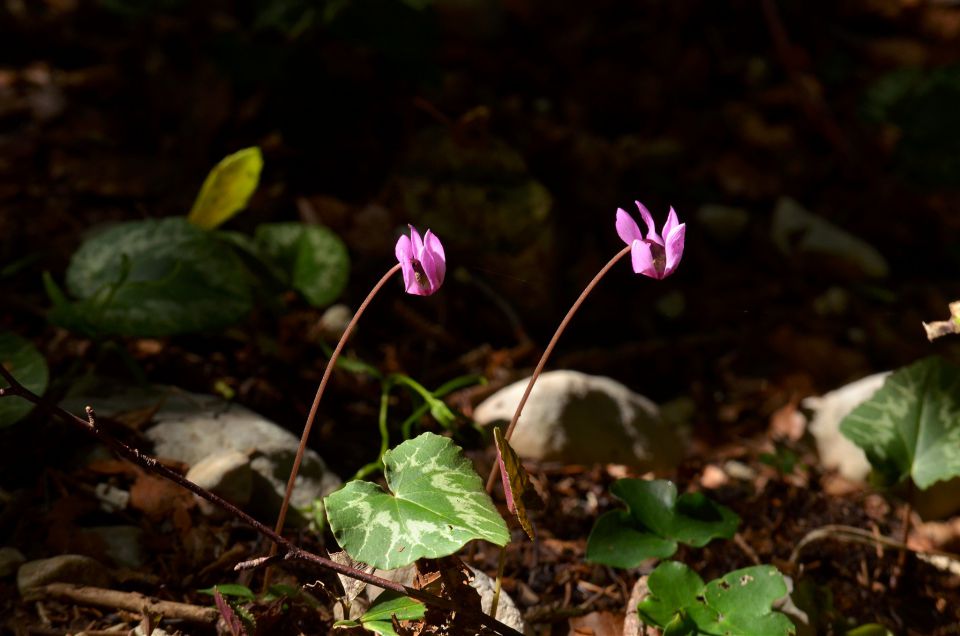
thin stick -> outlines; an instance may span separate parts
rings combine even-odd
[[[506,546],[504,545],[501,549],[499,557],[497,575],[495,581],[494,592],[491,603],[490,615],[495,617],[497,614],[498,605],[501,591],[503,574],[504,573],[506,558]]]
[[[509,441],[520,417],[524,406],[528,399],[534,385],[562,334],[571,320],[586,298],[604,276],[617,262],[631,251],[631,246],[628,245],[615,255],[594,277],[587,285],[573,304],[561,322],[544,351],[530,379],[513,416],[504,434],[504,438]],[[496,462],[491,470],[486,485],[486,492],[491,492],[499,471]]]
[[[878,545],[901,550],[925,556],[939,556],[957,560],[958,555],[938,550],[919,550],[911,548],[904,543],[885,536],[877,536],[863,529],[851,526],[841,525],[826,525],[811,531],[797,543],[788,560],[791,567],[796,567],[801,551],[810,543],[826,539],[832,539],[874,546]]]
[[[27,596],[32,599],[46,597],[64,599],[81,604],[120,609],[145,615],[160,616],[169,619],[179,619],[197,623],[213,624],[217,621],[218,613],[214,608],[156,599],[138,593],[64,583],[52,583],[27,591]]]
[[[275,533],[280,534],[283,529],[297,475],[305,452],[308,439],[318,411],[318,407],[337,360],[361,316],[374,297],[392,276],[402,268],[398,263],[389,269],[371,290],[358,309],[344,331],[327,364],[308,415],[288,481],[281,507],[275,527]],[[276,554],[277,549],[275,544],[270,552],[271,556]]]
[[[97,423],[94,411],[90,406],[86,407],[87,421],[57,406],[48,402],[20,384],[4,366],[0,363],[0,374],[11,386],[0,389],[0,397],[17,396],[27,400],[67,423],[83,430],[92,435],[126,459],[178,485],[221,508],[252,527],[262,535],[285,550],[284,559],[306,561],[354,579],[385,589],[392,590],[438,608],[457,611],[504,636],[522,636],[518,631],[485,614],[461,607],[446,599],[390,581],[303,550],[245,512],[222,498],[190,481],[160,463],[157,459],[144,454],[138,449],[127,445],[101,429]]]

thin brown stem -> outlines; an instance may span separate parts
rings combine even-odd
[[[587,285],[573,304],[559,325],[544,351],[530,379],[512,418],[504,434],[506,440],[510,439],[534,385],[541,373],[548,359],[552,353],[560,337],[573,317],[587,297],[606,274],[617,262],[631,251],[629,244],[616,254],[594,277]],[[486,484],[486,492],[491,492],[499,471],[497,464],[493,465]]]
[[[388,270],[372,289],[361,304],[344,331],[326,366],[304,426],[301,438],[288,481],[285,493],[275,527],[275,533],[280,534],[283,529],[295,483],[307,444],[318,410],[319,405],[337,360],[361,316],[376,295],[391,277],[402,268],[399,263]],[[271,555],[276,554],[276,545],[271,551]]]
[[[157,459],[144,454],[138,449],[125,444],[100,428],[93,409],[87,406],[85,420],[43,399],[19,383],[1,363],[0,374],[10,386],[6,388],[0,388],[0,397],[17,396],[27,400],[61,420],[90,434],[130,461],[182,487],[221,508],[249,525],[266,538],[285,550],[284,559],[305,561],[378,587],[395,591],[435,607],[447,610],[456,610],[504,636],[522,636],[519,632],[481,612],[474,612],[447,599],[414,589],[336,562],[330,559],[303,550],[265,525],[227,501],[194,483],[160,463]]]

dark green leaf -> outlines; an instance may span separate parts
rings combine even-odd
[[[255,595],[249,587],[239,584],[219,584],[212,587],[199,590],[197,591],[204,594],[213,595],[215,590],[219,590],[220,594],[227,598],[238,598],[251,601],[255,599]]]
[[[755,566],[731,572],[704,585],[699,576],[684,564],[677,562],[661,563],[649,576],[648,585],[651,594],[638,605],[639,616],[647,624],[664,628],[664,634],[697,634],[732,636],[787,636],[795,634],[795,627],[786,615],[772,610],[772,604],[787,594],[787,587],[781,574],[772,566]]]
[[[627,510],[608,512],[598,519],[588,539],[586,557],[588,561],[624,568],[637,567],[644,559],[668,557],[674,553],[678,542],[701,548],[714,538],[729,538],[733,536],[740,522],[739,517],[729,509],[712,501],[701,493],[690,493],[677,497],[676,488],[672,482],[661,480],[622,479],[611,485],[611,493],[627,505]]]
[[[46,362],[43,357],[29,341],[9,332],[0,332],[0,362],[14,377],[17,381],[36,395],[41,395],[45,392],[48,382],[48,370]],[[0,397],[0,428],[11,425],[26,416],[34,408],[33,404],[18,396]],[[9,385],[0,377],[0,388]]]
[[[301,293],[310,304],[319,307],[333,302],[344,290],[349,275],[350,261],[345,245],[334,233],[325,227],[295,223],[278,223],[260,225],[255,232],[255,240],[264,252],[277,263],[286,274],[289,284]]]
[[[252,303],[249,277],[233,250],[214,235],[194,227],[181,217],[159,220],[136,221],[112,226],[86,241],[73,256],[67,274],[67,286],[71,294],[82,302],[65,306],[62,298],[52,294],[55,286],[47,285],[55,304],[50,320],[62,320],[69,329],[78,319],[94,335],[161,336],[218,329],[237,323],[250,311]]]

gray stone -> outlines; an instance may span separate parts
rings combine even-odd
[[[192,466],[186,475],[187,479],[240,507],[246,506],[250,501],[253,485],[253,472],[248,454],[236,451],[226,451],[206,457]],[[223,512],[205,499],[197,497],[198,507],[206,515],[215,516]]]
[[[809,397],[803,400],[802,406],[814,412],[807,428],[815,440],[822,464],[825,468],[838,471],[841,476],[852,481],[864,481],[869,473],[871,468],[864,452],[840,432],[839,427],[842,420],[856,407],[874,395],[883,384],[890,372],[882,372],[861,379],[818,397]]]
[[[130,568],[137,568],[145,564],[145,555],[143,545],[143,529],[133,526],[99,526],[79,529],[80,535],[95,542],[102,547],[103,552],[115,565]]]
[[[84,405],[91,404],[101,416],[111,416],[127,412],[156,408],[152,418],[154,425],[145,431],[146,438],[154,444],[154,456],[175,460],[193,466],[211,456],[230,451],[249,454],[253,480],[249,508],[250,512],[267,518],[276,517],[299,443],[299,438],[275,423],[250,410],[216,396],[190,393],[171,387],[159,386],[118,390],[114,383],[104,386],[82,387],[76,397],[70,397],[61,404],[68,410],[82,413]],[[292,525],[302,525],[306,521],[296,510],[337,489],[342,485],[341,479],[331,472],[318,454],[308,449],[303,458],[292,499],[288,522]]]
[[[338,341],[342,336],[354,315],[353,310],[348,306],[344,304],[335,304],[324,311],[317,325],[321,335],[326,339],[330,341]]]
[[[882,278],[888,274],[889,266],[881,253],[868,243],[807,210],[795,200],[788,197],[781,197],[775,207],[771,229],[771,236],[774,243],[785,255],[807,259],[811,263],[822,263],[833,272],[835,264],[842,264],[854,272],[867,277]]]
[[[11,576],[16,573],[18,569],[26,560],[24,556],[18,549],[8,546],[0,547],[0,578],[5,578]]]
[[[96,560],[86,556],[74,554],[66,554],[46,559],[31,561],[22,564],[17,573],[17,585],[21,596],[31,590],[53,582],[69,583],[99,587],[109,587],[112,582],[112,577],[105,567]]]
[[[675,467],[685,452],[685,439],[679,427],[666,423],[653,402],[611,379],[567,370],[547,372],[540,376],[527,402],[510,442],[520,456],[529,459],[570,463],[619,463],[643,469],[670,469]],[[474,413],[475,420],[483,426],[509,422],[529,380],[524,379],[500,390],[478,405]]]

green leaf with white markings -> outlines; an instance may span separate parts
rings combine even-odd
[[[338,628],[357,627],[362,627],[381,636],[399,636],[393,628],[392,619],[395,616],[398,621],[417,620],[424,618],[425,612],[425,606],[420,602],[391,590],[387,590],[380,595],[366,613],[356,620],[344,620],[338,621],[333,625]]]
[[[258,185],[263,163],[262,153],[258,147],[249,147],[236,152],[224,158],[209,172],[188,216],[189,222],[199,228],[209,230],[217,227],[245,208]]]
[[[502,547],[510,540],[507,526],[483,488],[482,480],[461,450],[450,439],[430,433],[425,433],[388,451],[383,457],[385,477],[390,493],[370,482],[353,481],[324,499],[330,527],[339,544],[354,559],[384,569],[404,567],[422,557],[435,558],[453,554],[470,540],[483,539]]]
[[[840,430],[844,435],[864,450],[876,474],[887,484],[897,483],[909,477],[921,489],[926,489],[936,482],[960,476],[960,368],[937,357],[930,357],[898,370],[889,376],[882,387],[868,400],[857,407],[840,423]]]
[[[47,387],[49,376],[47,363],[31,342],[17,335],[7,332],[0,332],[0,364],[12,374],[16,381],[35,394],[42,395]],[[34,404],[18,396],[0,398],[0,429],[13,424],[27,415],[34,408]],[[7,383],[0,378],[0,387],[6,387]]]

